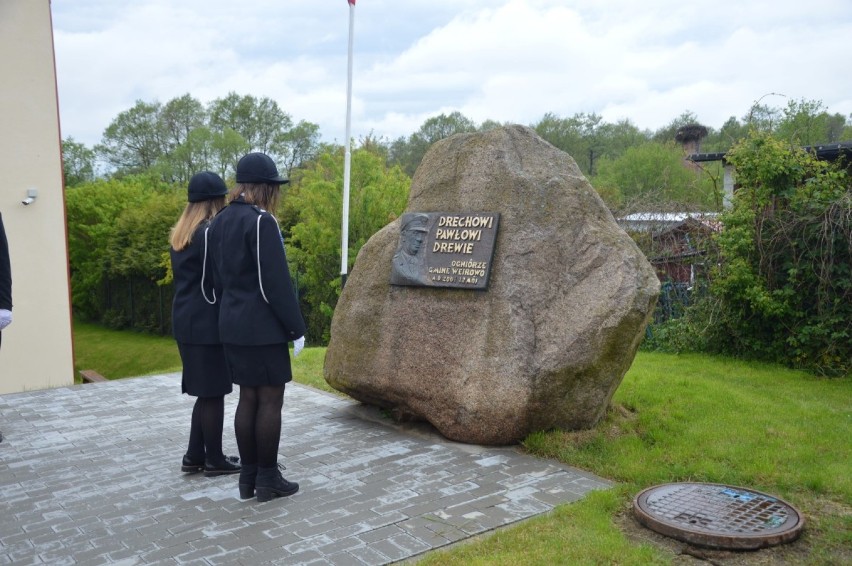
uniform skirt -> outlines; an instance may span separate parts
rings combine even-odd
[[[196,397],[218,397],[231,393],[233,389],[231,380],[227,369],[222,345],[210,345],[188,344],[178,342],[178,347],[183,366],[182,381],[182,392]]]
[[[268,385],[275,386],[280,386],[292,381],[292,374],[288,347],[287,343],[255,346],[247,346],[228,344],[224,345],[225,358],[232,382],[242,386],[255,387]]]

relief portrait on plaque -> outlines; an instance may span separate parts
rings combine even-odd
[[[392,259],[391,284],[402,285],[422,285],[426,284],[424,243],[427,237],[429,226],[429,215],[421,213],[411,213],[403,215],[399,246]]]

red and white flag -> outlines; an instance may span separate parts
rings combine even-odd
[[[348,3],[353,6],[355,6],[356,2],[356,0],[348,0]]]

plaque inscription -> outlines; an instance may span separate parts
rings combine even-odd
[[[499,220],[499,213],[450,213],[438,212],[422,213],[404,213],[401,219],[399,245],[393,257],[390,283],[396,285],[461,288],[468,289],[487,289]]]

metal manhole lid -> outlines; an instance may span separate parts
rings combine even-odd
[[[667,536],[698,545],[713,548],[742,550],[763,548],[792,541],[798,537],[804,524],[804,519],[800,512],[789,504],[773,496],[753,490],[725,485],[704,483],[669,483],[645,489],[634,498],[634,511],[640,523],[646,527]]]

